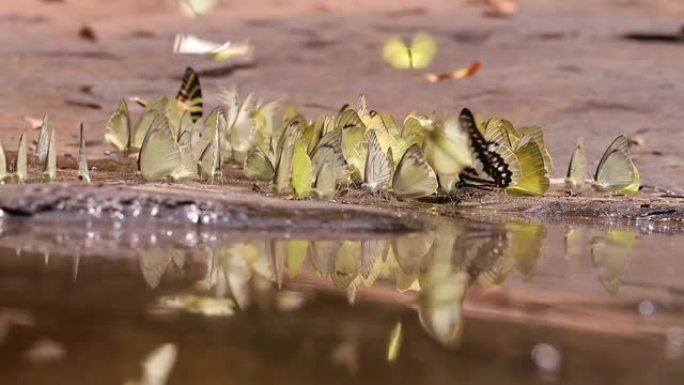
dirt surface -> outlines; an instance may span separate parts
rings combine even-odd
[[[644,184],[681,190],[684,185],[684,133],[681,129],[684,101],[684,45],[679,42],[644,42],[624,38],[625,33],[677,33],[684,22],[684,4],[678,0],[581,0],[569,2],[522,1],[520,12],[508,19],[485,17],[481,2],[436,0],[424,2],[375,1],[370,5],[359,2],[258,0],[248,2],[222,1],[214,14],[190,20],[179,15],[174,1],[34,1],[4,2],[0,14],[0,82],[0,136],[6,148],[15,148],[20,131],[32,131],[24,117],[40,118],[45,111],[56,128],[59,152],[76,154],[78,122],[85,122],[91,158],[105,158],[104,124],[120,97],[174,94],[185,65],[193,66],[201,73],[206,107],[215,105],[218,88],[234,84],[265,99],[281,99],[293,102],[309,115],[333,111],[365,92],[372,108],[403,114],[411,110],[454,114],[465,105],[486,116],[495,114],[511,119],[515,124],[541,124],[557,167],[553,177],[563,176],[576,136],[585,135],[589,167],[595,166],[603,150],[617,134],[640,135],[643,145],[632,148]],[[425,82],[422,71],[395,71],[382,61],[379,51],[383,41],[394,33],[409,35],[418,30],[430,31],[438,39],[441,49],[430,71],[452,70],[475,60],[482,61],[482,70],[473,78],[435,84]],[[175,33],[191,33],[216,41],[249,39],[256,45],[257,61],[252,67],[234,68],[197,57],[173,56],[171,48]],[[93,29],[97,42],[79,38],[79,30],[86,25]]]

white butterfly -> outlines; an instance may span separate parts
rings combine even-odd
[[[223,61],[233,59],[238,59],[248,61],[253,59],[254,46],[247,42],[227,42],[220,44],[205,40],[192,35],[184,34],[177,34],[174,41],[173,52],[179,54],[191,54],[206,55],[211,59],[217,61]]]

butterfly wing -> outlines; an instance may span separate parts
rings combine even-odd
[[[79,151],[78,154],[78,179],[85,182],[90,183],[91,179],[90,178],[87,160],[86,145],[84,134],[84,128],[81,122],[80,129]]]
[[[428,164],[419,146],[414,144],[406,152],[400,161],[394,173],[392,184],[392,188],[395,195],[399,200],[410,199],[414,199],[427,196],[434,194],[438,186],[437,178],[433,170]]]
[[[474,157],[474,163],[481,168],[482,172],[491,178],[495,186],[504,188],[508,186],[519,178],[520,170],[519,164],[512,150],[508,146],[487,142],[479,130],[476,124],[475,119],[470,110],[464,108],[460,115],[459,122],[462,128],[468,133],[472,150]]]
[[[142,144],[139,157],[139,170],[144,180],[149,181],[156,181],[168,177],[180,165],[182,160],[180,148],[178,144],[174,138],[169,125],[168,119],[159,112],[153,120]]]
[[[530,139],[515,152],[517,158],[521,169],[521,175],[516,183],[506,188],[507,192],[516,195],[539,196],[544,194],[548,190],[550,183],[546,169],[542,152],[537,142],[532,139]]]
[[[438,175],[443,176],[456,176],[461,173],[464,169],[473,165],[472,154],[469,145],[469,139],[466,133],[462,131],[456,119],[451,118],[439,123],[432,124],[425,135],[424,149],[426,159]]]
[[[201,87],[198,74],[190,67],[186,67],[182,82],[178,92],[175,98],[181,103],[185,110],[189,111],[193,122],[195,122],[201,118],[203,104]]]
[[[572,189],[574,188],[578,188],[583,186],[585,182],[587,173],[587,167],[584,146],[584,140],[582,136],[577,139],[576,147],[572,155],[568,168],[565,180],[565,186]]]
[[[311,190],[312,180],[312,164],[308,154],[307,153],[307,142],[302,138],[296,141],[292,158],[292,187],[295,199],[303,199],[308,197]]]
[[[49,140],[48,117],[46,113],[43,118],[42,123],[40,128],[38,141],[36,147],[36,155],[37,159],[40,164],[44,164],[46,160],[48,151]]]
[[[15,177],[17,182],[21,183],[27,179],[28,173],[28,168],[27,164],[28,162],[27,145],[26,141],[25,134],[22,133],[20,137],[18,147],[14,164],[15,168]]]
[[[110,117],[106,125],[105,140],[113,146],[120,152],[125,153],[129,150],[131,138],[130,118],[128,108],[126,101],[122,98],[117,109]],[[41,147],[39,140],[39,148]]]
[[[47,157],[43,169],[42,178],[46,181],[53,181],[56,177],[56,142],[55,133],[54,129],[50,131],[48,150]]]
[[[376,135],[376,131],[371,130],[366,134],[368,145],[368,154],[366,159],[364,176],[365,178],[364,185],[370,190],[371,194],[386,188],[391,176],[392,161],[382,149]]]
[[[541,127],[537,126],[531,126],[529,127],[523,127],[518,130],[522,136],[526,135],[530,135],[538,145],[542,153],[544,160],[544,166],[548,174],[552,173],[554,169],[553,161],[547,148],[544,141],[543,134]]]
[[[603,155],[600,161],[595,174],[595,185],[599,190],[606,191],[614,191],[619,190],[633,184],[636,178],[634,172],[635,168],[628,153],[628,142],[626,138],[621,135],[614,140]]]
[[[248,152],[243,169],[244,175],[249,179],[268,181],[272,181],[275,174],[275,167],[274,169],[272,158],[267,155],[260,147],[256,146]]]
[[[399,36],[395,36],[386,41],[383,47],[382,53],[385,61],[395,68],[402,69],[406,69],[411,68],[412,64],[411,55],[409,49],[404,42]]]
[[[432,36],[424,32],[419,32],[413,37],[410,49],[411,59],[411,67],[417,69],[421,69],[427,67],[432,61],[438,49],[437,43]]]

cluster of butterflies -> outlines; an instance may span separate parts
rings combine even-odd
[[[34,155],[34,161],[42,168],[41,179],[48,182],[55,180],[57,175],[57,158],[55,133],[54,129],[50,130],[48,126],[48,119],[46,114],[42,121]],[[24,183],[29,177],[29,165],[28,148],[26,136],[22,133],[20,137],[14,161],[12,164],[11,171],[8,167],[7,158],[2,144],[0,144],[0,182],[5,182]],[[88,168],[83,127],[81,123],[78,159],[78,179],[86,182],[90,182],[90,177]]]
[[[629,153],[629,142],[627,138],[620,135],[611,143],[604,153],[599,163],[594,176],[593,186],[600,191],[607,191],[627,195],[636,193],[640,187],[640,174]],[[579,137],[569,165],[565,182],[566,187],[574,191],[582,188],[586,182],[587,169],[583,138]]]
[[[516,128],[506,120],[495,118],[483,121],[464,108],[458,119],[450,117],[439,119],[417,114],[408,114],[399,126],[391,116],[368,109],[363,94],[355,108],[346,104],[336,116],[320,116],[312,123],[292,107],[286,108],[278,118],[278,102],[255,102],[252,94],[240,101],[236,89],[225,90],[219,95],[222,105],[216,108],[202,121],[202,95],[198,75],[188,67],[176,98],[162,97],[147,103],[137,100],[145,107],[134,129],[125,99],[107,122],[105,139],[125,155],[137,152],[140,175],[147,181],[196,179],[210,181],[221,175],[222,165],[230,161],[241,164],[246,178],[272,182],[277,193],[291,193],[297,200],[312,197],[328,200],[333,197],[341,186],[359,186],[371,193],[390,192],[399,199],[414,199],[433,195],[439,190],[450,194],[456,187],[504,188],[510,193],[522,195],[542,195],[549,187],[549,175],[553,166],[539,127]]]

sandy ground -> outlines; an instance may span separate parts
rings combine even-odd
[[[203,73],[202,82],[207,106],[215,105],[218,88],[235,84],[266,99],[280,98],[298,104],[308,116],[336,110],[343,103],[355,101],[359,93],[366,92],[372,108],[403,114],[411,110],[454,114],[466,105],[483,115],[501,115],[517,124],[541,124],[557,166],[554,177],[563,176],[576,136],[586,136],[589,165],[594,167],[606,145],[619,133],[642,136],[644,144],[633,149],[644,184],[684,188],[684,132],[681,127],[684,116],[684,45],[679,43],[646,43],[623,39],[622,35],[633,32],[676,33],[684,22],[684,3],[678,0],[631,0],[522,1],[520,12],[510,19],[484,17],[482,3],[471,1],[411,1],[400,4],[387,0],[368,2],[253,0],[249,2],[222,1],[214,14],[196,19],[182,18],[171,0],[129,1],[2,1],[0,14],[0,136],[6,148],[15,148],[19,132],[31,130],[25,118],[49,113],[52,125],[58,129],[59,151],[76,154],[78,122],[86,123],[90,157],[103,157],[108,146],[102,141],[105,121],[121,97],[175,94],[182,70],[189,64]],[[452,70],[475,60],[482,61],[482,70],[473,78],[435,84],[425,82],[420,71],[395,71],[382,61],[379,51],[383,41],[394,33],[408,35],[418,30],[430,31],[439,40],[441,50],[430,69],[436,71]],[[257,46],[257,62],[253,67],[235,69],[201,58],[172,55],[171,48],[174,34],[186,32],[217,41],[249,39]],[[96,43],[79,38],[78,30],[85,25],[92,27],[97,37]],[[80,103],[91,103],[102,108],[83,107]]]

